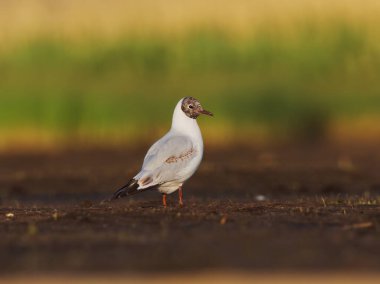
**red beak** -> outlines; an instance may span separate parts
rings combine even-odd
[[[210,112],[206,110],[203,109],[199,111],[200,113],[206,115],[210,116],[214,116],[213,113]]]

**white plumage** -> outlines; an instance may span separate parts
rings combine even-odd
[[[145,157],[141,170],[130,182],[115,193],[113,198],[118,198],[124,196],[140,192],[151,188],[155,188],[164,195],[169,194],[180,189],[180,203],[182,203],[182,184],[193,175],[199,166],[203,155],[203,141],[200,129],[197,123],[196,118],[201,114],[213,115],[211,113],[203,109],[199,102],[195,99],[191,97],[187,97],[180,100],[177,104],[174,110],[171,129],[168,133],[152,145]],[[166,198],[164,202],[166,206]]]

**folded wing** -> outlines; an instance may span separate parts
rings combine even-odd
[[[165,136],[154,144],[149,150],[145,157],[142,169],[134,178],[134,179],[138,180],[139,185],[138,189],[142,189],[174,180],[180,180],[186,173],[197,153],[197,150],[194,146],[190,138],[183,136],[171,136]]]

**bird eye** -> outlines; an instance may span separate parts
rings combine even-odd
[[[192,109],[194,108],[193,105],[189,105],[189,108]]]

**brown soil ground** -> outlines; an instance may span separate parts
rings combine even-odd
[[[112,272],[134,273],[177,272],[224,270],[254,272],[297,272],[340,271],[375,272],[380,269],[380,147],[337,147],[316,145],[298,147],[280,147],[251,149],[246,147],[219,149],[208,147],[200,170],[184,187],[185,207],[179,208],[176,193],[168,197],[169,205],[166,209],[161,206],[161,195],[156,192],[147,192],[112,202],[104,202],[112,193],[139,169],[145,149],[132,150],[126,149],[71,151],[52,153],[0,154],[0,274],[27,272],[39,273]]]

